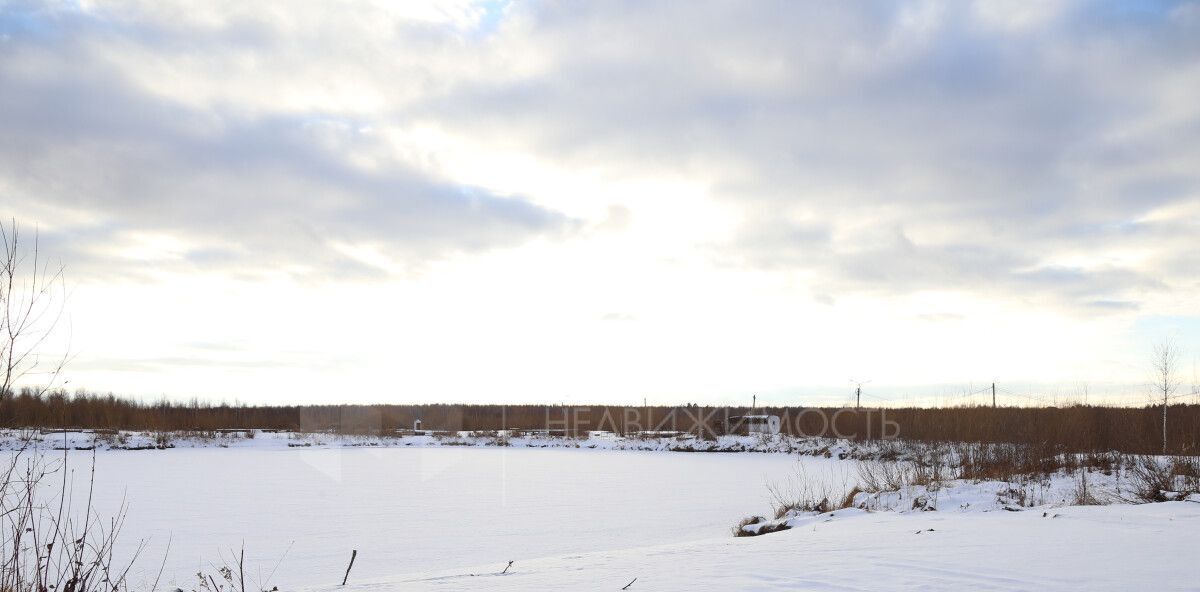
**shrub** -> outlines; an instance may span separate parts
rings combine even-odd
[[[858,472],[861,483],[860,488],[865,491],[872,493],[887,491],[897,491],[909,485],[909,480],[903,469],[900,461],[858,461]]]
[[[124,508],[106,524],[93,515],[91,490],[94,484],[95,455],[92,459],[92,479],[89,483],[88,504],[77,514],[66,504],[44,498],[48,491],[55,491],[45,482],[54,474],[65,469],[65,450],[63,461],[56,462],[41,454],[21,448],[0,469],[0,516],[4,517],[0,541],[0,590],[7,592],[43,592],[50,590],[81,592],[123,592],[129,588],[125,578],[129,565],[120,565],[114,560],[113,548],[125,518]],[[64,482],[59,492],[61,499],[70,499],[71,492],[64,474]]]
[[[1072,501],[1073,505],[1081,506],[1094,505],[1101,505],[1102,503],[1091,490],[1087,479],[1088,471],[1086,468],[1079,471],[1078,475],[1075,480],[1075,485],[1072,497]]]
[[[1180,499],[1194,493],[1200,493],[1200,463],[1196,457],[1178,457],[1170,459],[1164,459],[1152,456],[1139,456],[1134,459],[1127,472],[1133,488],[1132,498],[1125,501],[1142,502],[1160,502]]]
[[[1166,501],[1166,493],[1170,488],[1172,479],[1169,465],[1152,456],[1140,456],[1135,458],[1127,473],[1133,489],[1132,494],[1135,498],[1127,501],[1142,502],[1155,502]]]

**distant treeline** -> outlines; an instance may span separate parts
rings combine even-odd
[[[749,408],[691,406],[671,407],[430,404],[418,405],[356,405],[250,406],[167,401],[145,402],[108,395],[55,391],[40,395],[28,390],[0,395],[0,427],[49,429],[80,428],[161,431],[211,431],[243,428],[371,434],[388,434],[411,427],[420,419],[424,430],[468,431],[517,430],[549,430],[553,433],[581,434],[589,430],[604,430],[625,434],[650,431],[699,433],[704,438],[726,433],[730,418],[751,413]],[[783,434],[871,439],[893,437],[930,442],[968,442],[1033,444],[1078,452],[1118,451],[1130,453],[1154,453],[1162,451],[1162,407],[1125,408],[1076,405],[1068,407],[1028,407],[864,408],[860,410],[841,408],[771,407],[754,409],[753,413],[779,416]],[[1179,454],[1200,454],[1200,405],[1170,405],[1167,423],[1168,452]]]

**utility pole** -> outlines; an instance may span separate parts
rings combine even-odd
[[[753,412],[756,408],[756,393],[752,395],[752,403],[751,412]]]
[[[996,402],[996,389],[995,382],[993,382],[991,388],[992,392],[993,406],[994,410],[997,407]]]
[[[852,379],[850,382],[854,383],[856,387],[855,391],[856,405],[856,409],[861,409],[861,386],[871,381],[859,381]]]

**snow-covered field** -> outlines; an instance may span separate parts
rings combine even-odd
[[[846,443],[765,441],[737,437],[703,445],[725,450],[829,450],[833,457],[743,452],[700,454],[661,452],[680,445],[678,440],[512,439],[506,447],[484,438],[365,438],[261,433],[252,438],[172,439],[170,449],[153,449],[154,435],[131,434],[99,441],[91,434],[46,434],[34,447],[54,459],[66,448],[77,503],[84,494],[93,454],[96,462],[96,506],[101,516],[113,514],[124,501],[129,511],[117,555],[130,555],[143,537],[148,542],[130,578],[135,585],[153,580],[169,546],[161,589],[194,589],[196,571],[212,572],[245,545],[247,589],[373,590],[617,590],[637,578],[629,590],[801,589],[806,590],[1062,590],[1200,589],[1200,502],[1184,501],[1159,504],[1068,507],[1073,482],[1067,477],[1028,487],[1039,507],[1023,510],[1007,500],[1009,484],[955,482],[932,492],[919,488],[894,494],[859,495],[860,505],[883,511],[848,509],[818,515],[799,513],[786,519],[792,529],[759,537],[733,538],[729,529],[743,516],[770,513],[765,483],[783,483],[800,468],[808,480],[828,482],[834,491],[856,476],[856,461],[838,459]],[[359,552],[347,588],[338,587],[352,548]],[[1116,483],[1097,473],[1091,483],[1099,492]],[[15,448],[14,434],[0,434],[0,448]],[[928,497],[921,505],[938,511],[914,511],[913,499]],[[497,575],[510,560],[515,562],[507,574]]]
[[[340,582],[352,549],[359,550],[351,581],[426,570],[448,570],[569,553],[593,552],[729,536],[730,526],[746,511],[766,511],[765,479],[790,470],[796,458],[772,454],[676,454],[598,450],[448,447],[444,448],[228,449],[217,448],[96,452],[96,497],[101,516],[113,514],[124,498],[130,509],[118,552],[130,552],[140,536],[151,540],[132,579],[153,578],[169,539],[171,547],[164,580],[187,588],[198,570],[209,571],[245,543],[249,581],[263,581],[283,558],[268,585],[284,588]],[[77,500],[85,487],[91,452],[70,452]],[[806,458],[805,463],[822,466],[840,461]]]

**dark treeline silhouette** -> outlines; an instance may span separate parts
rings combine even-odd
[[[108,395],[25,390],[0,396],[0,427],[48,429],[90,428],[159,431],[207,431],[237,429],[262,429],[333,432],[380,435],[411,428],[420,419],[424,430],[466,431],[517,430],[548,430],[553,434],[579,435],[589,430],[605,430],[628,435],[644,431],[691,432],[709,438],[726,432],[730,418],[752,412],[747,408],[692,406],[675,407],[433,404],[409,405],[312,405],[254,406],[165,401],[145,402]],[[771,407],[754,409],[752,413],[779,415],[783,434],[872,439],[892,437],[929,442],[965,442],[1033,444],[1080,452],[1118,451],[1130,453],[1162,452],[1161,407],[1110,407],[1077,405],[1066,407],[1008,407],[972,406],[933,408],[835,408]],[[1168,452],[1179,454],[1200,454],[1200,405],[1178,404],[1168,409]]]

